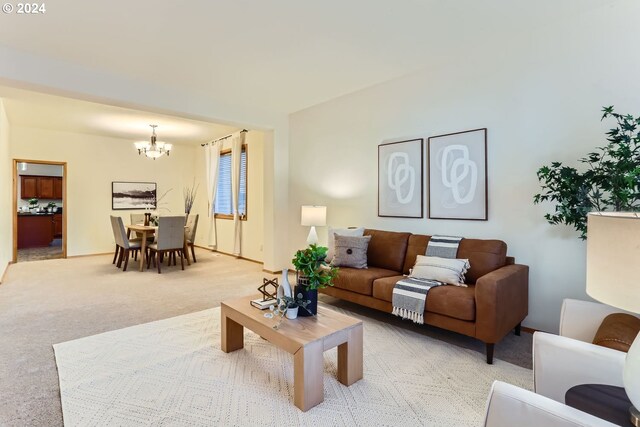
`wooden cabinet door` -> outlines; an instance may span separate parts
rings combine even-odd
[[[62,178],[60,177],[55,177],[54,180],[54,199],[62,199],[63,197],[62,182]]]
[[[43,199],[54,199],[54,177],[38,177],[38,198]]]
[[[54,226],[54,237],[61,237],[63,229],[62,214],[54,214],[53,218]]]
[[[21,176],[21,198],[23,199],[38,198],[37,183],[37,177],[29,176]]]

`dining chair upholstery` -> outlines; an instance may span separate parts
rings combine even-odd
[[[187,240],[187,244],[190,248],[193,261],[197,262],[195,255],[194,246],[195,238],[198,224],[199,214],[192,214],[187,217],[187,221],[186,225],[187,227],[186,232]]]
[[[119,252],[118,263],[117,262],[118,269],[122,264],[123,259],[124,263],[123,271],[126,271],[128,264],[129,255],[133,250],[133,254],[137,254],[141,247],[140,241],[131,241],[128,237],[121,217],[117,216],[111,216],[112,227],[117,246],[115,251]],[[116,254],[114,261],[117,256],[117,252]]]
[[[156,234],[156,241],[148,246],[150,253],[147,264],[148,269],[152,260],[157,264],[158,273],[161,273],[161,257],[166,253],[177,252],[180,256],[182,269],[184,270],[184,256],[185,234],[185,216],[166,216],[159,218],[158,227]]]
[[[138,213],[131,213],[130,216],[130,220],[132,225],[135,225],[144,224],[145,220],[145,215],[143,212],[142,214]],[[131,240],[142,239],[142,234],[143,233],[135,231],[135,239],[131,239]],[[154,237],[153,235],[148,235],[147,239],[148,241],[152,241]]]

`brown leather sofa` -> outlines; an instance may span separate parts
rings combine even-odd
[[[431,289],[427,297],[424,319],[425,323],[479,339],[486,344],[487,363],[491,364],[493,360],[494,345],[498,342],[513,328],[519,336],[521,323],[528,313],[528,266],[515,264],[513,258],[506,256],[507,246],[502,240],[464,239],[460,242],[457,258],[468,258],[471,266],[466,275],[468,287],[442,286]],[[392,292],[396,282],[414,266],[417,255],[424,253],[431,236],[367,229],[364,234],[371,236],[367,254],[368,269],[341,268],[333,286],[322,289],[322,293],[382,311],[392,313]]]

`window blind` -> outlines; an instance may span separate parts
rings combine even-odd
[[[231,168],[231,153],[225,153],[220,156],[218,183],[214,212],[217,214],[233,215],[232,203]],[[238,209],[239,208],[239,216],[246,216],[247,185],[247,158],[245,149],[243,147],[241,155],[240,184]]]

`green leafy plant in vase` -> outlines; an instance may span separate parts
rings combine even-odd
[[[38,199],[36,198],[32,198],[28,200],[29,208],[30,210],[34,210],[37,209],[38,201]]]
[[[534,196],[534,203],[551,202],[555,204],[554,212],[545,214],[545,219],[551,224],[562,224],[571,226],[579,232],[581,239],[586,239],[587,225],[587,213],[594,211],[640,211],[640,118],[616,113],[613,106],[603,108],[602,120],[609,118],[615,118],[617,126],[606,132],[608,144],[598,148],[577,161],[586,166],[584,171],[580,171],[576,168],[564,165],[560,162],[553,162],[548,166],[541,167],[536,174],[543,190]]]
[[[333,281],[338,273],[338,268],[330,265],[326,261],[328,248],[313,244],[305,249],[297,251],[292,261],[297,273],[297,280],[296,293],[302,293],[303,297],[312,301],[307,308],[313,315],[317,314],[317,290],[333,285]],[[309,315],[302,312],[298,313],[301,316]]]

